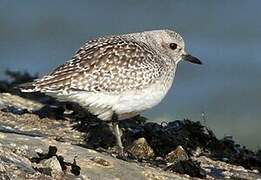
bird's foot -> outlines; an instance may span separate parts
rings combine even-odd
[[[128,154],[125,150],[124,152],[124,148],[122,147],[116,146],[115,149],[115,157],[122,160],[127,161],[128,159]]]
[[[112,131],[115,136],[117,145],[115,148],[116,155],[115,157],[123,160],[127,160],[128,154],[127,156],[127,152],[124,151],[124,149],[123,144],[121,139],[122,133],[119,127],[119,123],[118,116],[116,113],[113,113],[112,118],[111,125],[112,123]]]

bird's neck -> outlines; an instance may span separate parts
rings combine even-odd
[[[164,72],[163,70],[164,74],[162,76],[163,80],[162,78],[162,82],[166,83],[165,84],[165,86],[171,86],[172,83],[175,76],[176,71],[177,67],[177,63],[174,62],[170,60],[165,60],[166,64],[164,68]]]

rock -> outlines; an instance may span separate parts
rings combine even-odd
[[[20,115],[14,114],[13,113],[0,111],[0,131],[3,132],[10,133],[21,134],[29,136],[42,137],[47,137],[61,141],[66,142],[74,143],[78,144],[84,141],[84,137],[83,137],[82,133],[79,132],[73,129],[73,128],[69,121],[49,119],[47,118],[39,118],[39,116],[32,114],[28,113]]]
[[[140,138],[136,140],[130,145],[130,146],[126,148],[126,151],[130,153],[133,156],[139,159],[149,159],[153,157],[154,157],[154,152],[152,148],[150,147],[145,138]]]
[[[260,173],[254,170],[248,170],[240,166],[229,164],[228,163],[216,160],[213,160],[208,157],[204,156],[199,156],[201,157],[193,157],[193,160],[200,162],[200,166],[206,171],[207,175],[207,179],[209,179],[215,177],[215,179],[223,179],[227,178],[234,179],[250,179],[248,180],[256,179],[260,179],[261,177]]]
[[[190,159],[188,160],[182,160],[178,161],[175,163],[171,165],[166,168],[168,170],[177,172],[183,174],[187,174],[192,177],[206,178],[206,172],[200,167],[200,163]]]
[[[32,167],[32,162],[31,164],[30,160],[23,156],[12,152],[12,149],[7,147],[2,147],[1,145],[0,150],[0,179],[6,180],[11,179],[49,179],[51,180],[51,178],[43,174],[39,173]]]
[[[68,172],[63,175],[63,179],[89,179],[131,179],[144,180],[144,172],[149,177],[155,174],[161,179],[189,179],[175,173],[165,172],[159,169],[151,167],[142,166],[135,163],[131,163],[114,158],[107,154],[102,154],[96,151],[88,149],[75,145],[69,144],[71,143],[60,142],[43,137],[36,137],[12,133],[0,133],[0,142],[2,146],[6,148],[11,152],[17,147],[19,147],[26,144],[29,148],[26,153],[26,156],[30,158],[38,156],[35,150],[39,151],[40,148],[44,152],[48,152],[48,148],[50,145],[54,146],[58,148],[57,154],[62,156],[65,162],[71,162],[72,165],[76,155],[77,157],[76,164],[81,168],[79,177],[72,173],[68,173],[72,170],[68,168]],[[45,179],[52,179],[52,177],[38,171],[36,171],[28,158],[24,159],[28,163],[24,166],[30,169],[32,173],[30,177],[48,177]],[[12,162],[12,166],[18,166],[16,161]],[[7,174],[12,173],[7,167]],[[20,157],[21,155],[15,153],[15,156]],[[98,157],[101,159],[94,159],[94,157]],[[28,171],[22,172],[26,175]],[[12,146],[11,144],[16,144],[16,146]]]
[[[41,109],[44,105],[41,103],[32,100],[28,101],[28,99],[15,95],[13,95],[9,93],[1,93],[0,96],[0,109],[11,107],[13,107],[17,109],[22,109],[27,110],[32,112],[32,111]]]
[[[62,179],[165,179],[190,179],[190,176],[204,177],[203,169],[206,173],[206,178],[210,179],[231,177],[232,178],[255,179],[261,178],[260,172],[261,162],[260,152],[256,153],[237,144],[230,138],[225,138],[220,140],[216,138],[212,131],[203,126],[198,122],[193,122],[188,120],[176,121],[160,124],[150,122],[145,123],[143,117],[136,117],[132,120],[121,121],[120,125],[123,129],[123,144],[137,153],[136,158],[124,161],[111,157],[110,147],[115,146],[115,140],[113,135],[109,132],[107,123],[99,121],[96,117],[85,112],[80,117],[77,109],[72,108],[71,113],[64,114],[64,106],[53,100],[44,102],[51,102],[49,106],[36,111],[29,108],[33,102],[27,98],[23,99],[24,103],[16,103],[16,97],[10,94],[2,96],[0,95],[0,107],[4,107],[5,112],[0,110],[0,148],[5,149],[0,152],[0,179],[54,179],[53,175]],[[191,176],[176,173],[175,171],[182,173],[187,173]],[[42,103],[44,98],[41,95],[40,104]],[[10,97],[2,101],[1,97]],[[61,172],[61,168],[63,173],[51,174],[54,172]],[[140,157],[142,161],[136,162]],[[58,167],[57,159],[61,167]],[[187,159],[188,154],[191,159]],[[100,150],[99,152],[92,149]],[[36,97],[33,101],[37,101]],[[42,165],[42,163],[50,165]]]
[[[37,168],[37,169],[41,168],[43,170],[42,173],[46,174],[53,177],[58,177],[56,176],[60,177],[63,173],[61,166],[56,156],[53,156],[52,158],[45,160],[43,160]]]
[[[183,150],[182,146],[178,146],[174,151],[172,151],[168,154],[167,155],[165,159],[170,163],[174,163],[178,161],[181,161],[188,160],[189,157],[188,156],[184,149]]]
[[[106,160],[99,157],[95,157],[91,159],[92,161],[102,166],[106,166],[107,167],[112,166],[109,161]]]
[[[204,149],[202,147],[198,147],[194,150],[192,150],[192,154],[191,152],[192,156],[198,157],[196,156],[199,156],[204,153]]]

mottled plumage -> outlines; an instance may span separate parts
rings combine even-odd
[[[143,43],[139,43],[134,40],[129,40],[126,38],[117,36],[113,36],[109,38],[102,38],[88,42],[81,48],[77,52],[73,58],[65,64],[60,66],[50,73],[34,83],[34,85],[42,91],[55,90],[65,90],[76,89],[91,92],[104,92],[117,93],[132,89],[141,89],[147,85],[155,82],[155,80],[161,76],[162,71],[158,71],[161,67],[166,65],[163,60],[160,61],[155,57],[152,49],[148,47]]]

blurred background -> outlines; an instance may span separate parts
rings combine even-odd
[[[91,1],[85,0],[69,0],[65,1],[51,0],[26,0],[22,1],[6,0],[0,0],[0,79],[6,79],[4,72],[7,69],[18,71],[28,71],[29,73],[42,75],[70,58],[79,47],[87,40],[109,34],[115,34],[167,28],[176,30],[184,37],[188,51],[203,61],[204,65],[200,66],[183,62],[179,66],[174,85],[162,103],[153,109],[143,113],[154,121],[167,121],[186,118],[203,122],[205,117],[206,124],[211,129],[221,138],[227,135],[232,135],[237,142],[253,149],[261,148],[261,85],[260,81],[261,73],[261,1],[257,0],[248,1],[244,0],[216,1],[202,0],[198,1],[190,0],[164,0],[158,1],[122,0],[95,0]],[[205,116],[201,117],[204,111]]]

